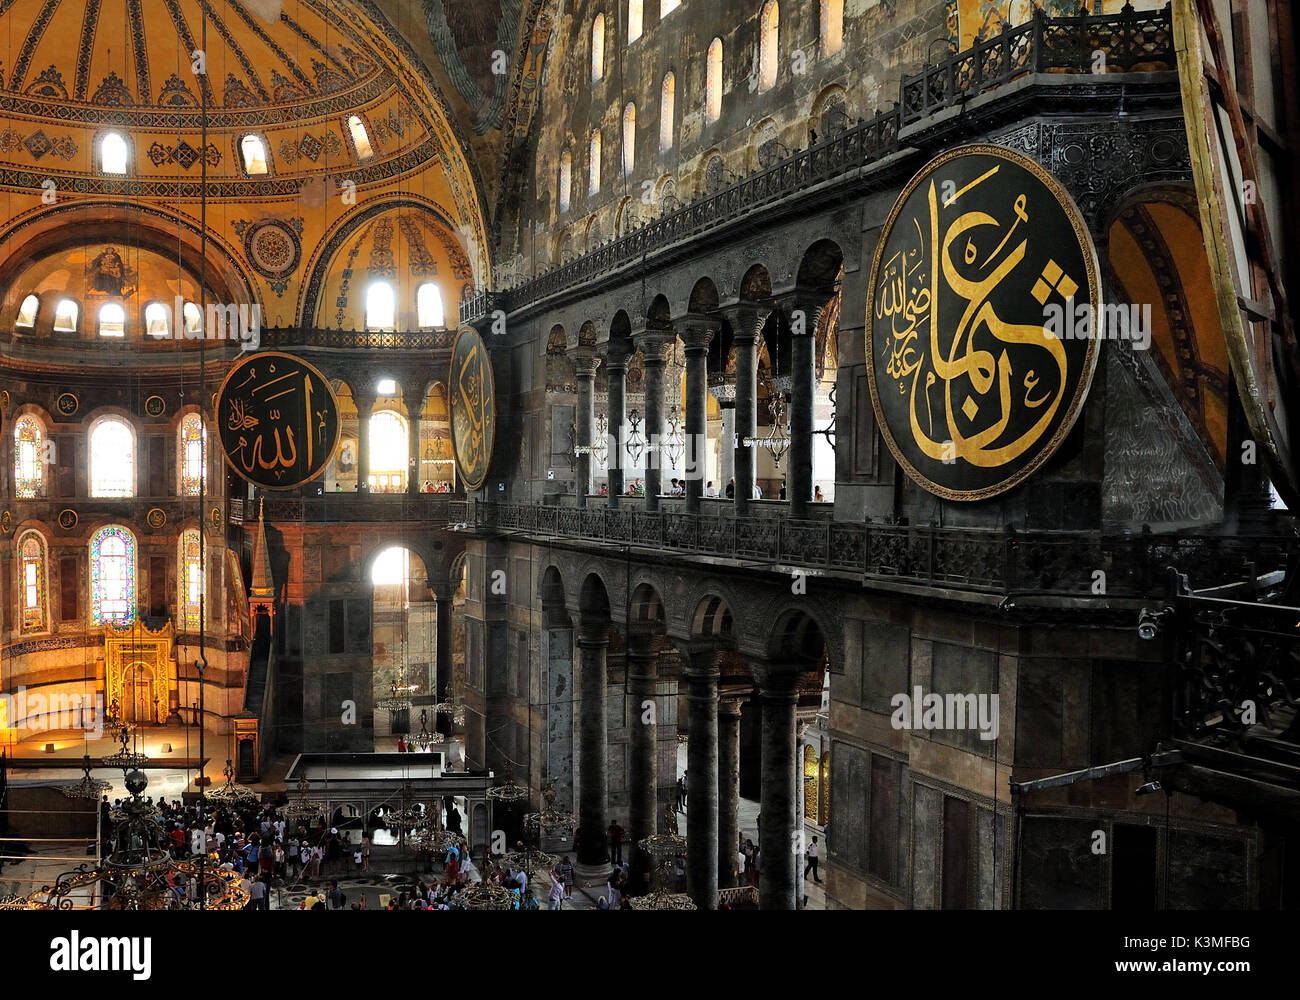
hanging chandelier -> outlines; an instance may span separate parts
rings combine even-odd
[[[769,381],[768,411],[772,419],[771,429],[766,437],[745,437],[742,442],[745,447],[763,447],[772,455],[774,464],[779,466],[784,456],[791,446],[791,436],[785,398],[785,389],[792,386],[792,377],[782,376]]]
[[[453,900],[458,907],[471,910],[509,910],[514,908],[515,900],[513,892],[495,881],[484,880],[461,890],[454,895]]]
[[[650,892],[643,896],[629,898],[629,906],[637,910],[691,911],[698,908],[689,895],[655,888],[655,884],[665,881],[668,868],[675,858],[682,856],[686,850],[686,839],[678,834],[676,811],[670,804],[665,811],[666,819],[664,832],[653,834],[639,841],[639,847],[655,861]]]
[[[513,780],[512,766],[507,765],[504,774],[504,780],[501,784],[488,788],[486,792],[487,797],[497,802],[514,803],[525,800],[530,796],[528,787]]]
[[[308,794],[310,784],[305,775],[300,777],[296,785],[297,793],[296,798],[283,806],[279,807],[280,815],[296,826],[311,826],[322,816],[323,811],[319,805],[309,799]]]
[[[225,782],[223,786],[207,794],[206,798],[210,801],[215,801],[218,805],[233,806],[252,804],[260,799],[260,795],[247,787],[237,784],[234,779],[236,773],[231,759],[227,759],[224,770]]]
[[[400,795],[401,804],[400,808],[387,812],[384,817],[385,823],[389,826],[403,832],[409,832],[427,824],[427,820],[423,805],[416,803],[410,780],[403,783]]]
[[[422,709],[420,715],[420,731],[416,734],[407,736],[408,745],[421,752],[428,751],[433,746],[441,741],[441,735],[430,731],[428,725],[428,709]]]
[[[667,468],[675,469],[683,454],[685,441],[683,421],[678,403],[674,401],[666,420],[667,432],[662,439],[660,449],[667,458]]]
[[[419,685],[408,682],[405,659],[403,659],[396,677],[390,686],[390,694],[377,700],[376,707],[391,713],[397,713],[409,710],[412,706],[412,695],[419,689]]]
[[[442,854],[454,846],[458,847],[466,842],[464,836],[443,828],[441,820],[441,810],[435,800],[426,807],[426,824],[407,841],[418,854]]]
[[[121,769],[124,773],[138,770],[147,764],[149,759],[145,754],[130,750],[131,735],[130,726],[123,724],[120,729],[117,738],[121,746],[119,751],[102,759],[102,766]]]
[[[83,758],[83,776],[77,782],[59,787],[60,791],[69,798],[77,798],[91,800],[97,800],[111,788],[111,783],[105,780],[90,777],[91,759],[87,753]]]
[[[436,714],[450,717],[454,725],[461,726],[465,725],[466,719],[466,705],[454,694],[449,701],[435,703],[433,707]]]
[[[574,813],[558,808],[556,804],[556,794],[553,782],[548,781],[543,787],[541,793],[544,805],[541,811],[524,815],[525,826],[539,835],[543,833],[549,834],[558,831],[571,831],[579,825],[579,817]]]
[[[530,845],[502,855],[498,862],[501,866],[533,873],[541,873],[550,871],[559,864],[560,858]]]

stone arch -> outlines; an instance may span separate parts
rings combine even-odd
[[[831,629],[822,612],[812,610],[806,606],[795,606],[782,601],[761,618],[772,623],[763,639],[763,655],[768,661],[796,666],[804,670],[821,670],[829,658],[834,662],[842,662],[834,653],[836,633]]]
[[[559,628],[567,628],[570,624],[563,579],[559,569],[553,564],[548,564],[542,572],[538,584],[538,591],[542,612],[542,629]]]
[[[821,91],[814,101],[809,121],[809,128],[817,133],[818,141],[825,141],[847,130],[851,124],[847,109],[847,100],[845,88],[839,84],[832,84]]]
[[[769,298],[772,293],[772,283],[770,273],[764,264],[756,263],[748,268],[742,277],[737,292],[739,299],[746,301],[759,301]]]
[[[687,312],[695,314],[704,314],[716,311],[719,305],[719,296],[717,288],[713,280],[708,277],[702,277],[694,284],[689,297],[687,307]]]

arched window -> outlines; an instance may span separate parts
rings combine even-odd
[[[633,173],[635,165],[636,119],[636,108],[634,102],[629,102],[624,108],[622,120],[622,168],[624,176],[629,176]]]
[[[39,306],[39,299],[35,294],[30,294],[24,298],[15,321],[15,327],[34,327]]]
[[[164,339],[170,335],[170,310],[164,303],[154,302],[146,306],[144,315],[146,335]]]
[[[244,169],[248,175],[264,175],[268,173],[268,165],[265,146],[261,137],[254,135],[245,135],[241,140],[240,146]]]
[[[659,140],[660,150],[665,151],[672,148],[674,141],[675,85],[675,74],[669,71],[663,79],[661,89],[660,130]]]
[[[766,91],[774,86],[777,78],[778,58],[779,6],[776,0],[769,0],[762,7],[760,18],[759,91]]]
[[[98,334],[103,337],[121,338],[125,336],[126,313],[124,308],[118,303],[109,302],[101,306],[98,315]]]
[[[643,30],[643,0],[628,0],[628,29],[627,40],[629,44],[640,38]]]
[[[707,123],[717,122],[721,114],[722,98],[722,70],[723,44],[721,38],[714,38],[709,47],[707,54],[706,79],[706,104],[705,113]]]
[[[832,56],[841,51],[843,36],[843,18],[844,0],[820,0],[820,15],[819,28],[820,50],[822,56]]]
[[[410,577],[410,551],[402,547],[394,546],[382,551],[373,562],[371,573],[371,583],[377,586],[393,586],[406,584]]]
[[[179,484],[178,493],[183,496],[198,496],[205,479],[206,472],[205,465],[206,433],[200,414],[191,412],[182,419],[178,434],[178,456]]]
[[[200,308],[196,303],[190,302],[186,302],[183,307],[183,315],[185,330],[187,334],[198,333],[202,331],[202,316]]]
[[[199,530],[189,529],[182,533],[179,543],[178,563],[179,603],[178,627],[184,631],[197,631],[200,624],[200,610],[203,599],[202,571],[200,552],[202,542]]]
[[[405,491],[409,464],[408,422],[397,413],[389,410],[382,410],[371,416],[369,423],[370,447],[370,465],[369,486],[372,493],[400,493]]]
[[[106,174],[123,175],[127,172],[128,148],[125,139],[119,134],[115,132],[108,132],[102,138],[100,144],[100,168],[102,173]]]
[[[597,195],[600,190],[601,144],[601,133],[599,129],[593,129],[590,136],[589,145],[589,195]]]
[[[34,531],[28,531],[19,540],[19,555],[22,593],[21,606],[21,631],[25,633],[42,632],[48,630],[47,598],[46,545],[41,535]]]
[[[130,427],[121,419],[109,418],[101,421],[92,428],[89,441],[90,492],[91,497],[129,498],[135,496],[134,479],[134,436]]]
[[[560,162],[559,179],[559,210],[561,214],[568,212],[571,204],[572,176],[572,153],[567,148],[562,154]]]
[[[660,20],[666,17],[681,5],[681,0],[660,0]]]
[[[416,301],[418,324],[421,328],[430,328],[441,327],[445,325],[445,313],[443,301],[440,289],[435,282],[425,282],[417,288]]]
[[[21,499],[33,499],[42,497],[44,492],[43,432],[39,421],[31,416],[23,416],[17,422],[14,429],[15,443],[15,478],[16,496]]]
[[[361,118],[355,114],[347,119],[347,124],[356,154],[359,160],[366,160],[374,156],[374,152],[365,125]]]
[[[604,75],[604,51],[605,17],[602,12],[593,18],[591,33],[591,79],[593,83],[600,82]]]
[[[126,527],[112,525],[100,529],[92,537],[90,544],[90,581],[92,625],[103,625],[110,622],[120,628],[134,622],[136,615],[136,538]]]
[[[79,309],[78,303],[71,299],[62,299],[57,303],[54,320],[53,329],[58,332],[76,332]]]
[[[368,287],[366,298],[366,329],[391,329],[395,327],[395,299],[392,286],[385,282],[375,282]]]

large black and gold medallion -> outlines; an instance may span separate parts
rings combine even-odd
[[[870,390],[879,426],[889,449],[908,474],[930,493],[952,500],[979,500],[1002,493],[1023,481],[1052,456],[1072,427],[1087,395],[1096,364],[1098,342],[1094,324],[1082,316],[1101,319],[1096,251],[1079,211],[1060,183],[1032,159],[999,146],[972,145],[950,151],[929,163],[906,186],[887,220],[873,263],[868,298],[866,353]]]
[[[464,328],[457,335],[452,351],[449,398],[452,436],[457,467],[466,489],[479,489],[487,476],[494,446],[496,415],[493,373],[487,350],[480,336],[472,328]]]
[[[216,396],[217,422],[220,442],[227,462],[245,480],[271,490],[291,490],[321,475],[333,457],[340,440],[340,424],[337,400],[328,381],[312,366],[291,355],[275,352],[253,354],[236,363],[224,380]]]

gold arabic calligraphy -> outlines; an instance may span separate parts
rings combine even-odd
[[[293,427],[297,414],[287,408],[300,405],[304,418],[302,427],[313,427],[312,397],[313,391],[311,377],[300,368],[281,373],[273,362],[268,362],[265,381],[259,380],[258,365],[251,365],[242,379],[232,388],[232,392],[246,391],[245,395],[232,395],[228,400],[227,429],[238,434],[232,458],[248,474],[256,468],[270,472],[278,481],[299,464],[298,442]],[[303,437],[305,468],[313,469],[314,436],[309,430]],[[273,441],[274,455],[268,458],[267,436]],[[276,390],[268,395],[261,395],[268,390]],[[286,402],[271,405],[282,398]],[[319,428],[324,429],[323,415]],[[264,418],[255,414],[264,412]]]
[[[1039,325],[1004,322],[991,298],[1025,260],[1028,241],[1024,228],[1032,210],[1027,193],[1018,193],[1002,221],[980,208],[962,212],[941,230],[941,214],[999,172],[996,165],[940,202],[933,177],[928,181],[925,212],[910,219],[913,242],[884,261],[876,291],[874,321],[888,321],[889,337],[882,338],[886,372],[897,384],[900,395],[909,393],[910,434],[921,453],[937,461],[951,462],[960,459],[980,468],[997,468],[1014,461],[1036,445],[1051,426],[1068,389],[1066,351],[1061,341]],[[939,312],[956,295],[960,312],[955,325]],[[1030,419],[1018,421],[1011,440],[1004,439],[1018,406],[1030,412]],[[998,242],[980,260],[980,244]],[[964,414],[969,430],[964,430],[956,414]],[[1040,359],[1027,366],[1026,355]],[[1017,368],[1024,372],[1015,385]],[[942,342],[951,326],[951,340]]]

